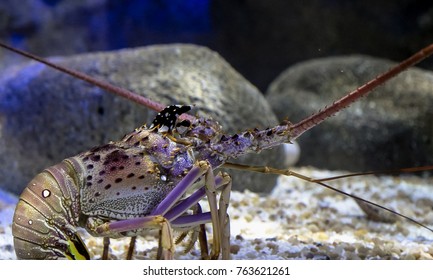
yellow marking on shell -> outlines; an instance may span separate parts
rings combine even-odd
[[[70,260],[86,260],[87,258],[79,252],[76,246],[73,241],[69,240],[68,241],[68,247],[69,251],[73,257],[73,258],[69,255],[67,255],[67,259]]]
[[[90,259],[90,256],[88,252],[87,248],[82,240],[78,234],[74,234],[74,235],[67,239],[67,244],[68,248],[67,253],[68,251],[67,257],[68,259],[77,260],[86,260]]]

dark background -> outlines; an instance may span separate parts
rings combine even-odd
[[[427,44],[433,42],[433,4],[432,0],[372,1],[315,0],[292,1],[282,0],[115,0],[20,0],[2,0],[0,4],[0,39],[14,46],[43,56],[64,55],[96,51],[101,51],[158,44],[179,42],[205,45],[221,54],[229,63],[263,92],[274,78],[291,64],[313,58],[334,55],[360,53],[400,61]],[[0,50],[0,69],[22,59]],[[433,61],[425,61],[421,66],[432,70]]]

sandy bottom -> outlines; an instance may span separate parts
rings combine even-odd
[[[363,212],[354,200],[315,184],[305,182],[296,178],[281,176],[273,192],[268,195],[261,195],[247,191],[241,192],[232,191],[229,213],[231,220],[231,259],[433,259],[433,232],[400,218],[379,211],[375,217],[389,222],[373,221]],[[433,179],[410,176],[363,176],[327,182],[332,186],[388,207],[412,218],[428,226],[433,227]],[[10,225],[16,201],[13,197],[5,197],[4,193],[0,202],[0,259],[16,259]],[[155,259],[157,250],[156,234],[137,239],[135,259]],[[130,238],[111,240],[110,259],[124,259]],[[102,251],[102,238],[94,238],[83,232],[83,237],[94,259],[100,258]],[[322,171],[310,168],[298,168],[294,170],[317,179],[342,174],[337,172]],[[200,252],[197,245],[188,254],[184,253],[185,246],[181,244],[176,247],[176,259],[200,259]],[[208,240],[212,243],[212,235],[208,226]],[[206,201],[201,205],[206,208]]]

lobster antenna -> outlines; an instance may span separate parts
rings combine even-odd
[[[347,95],[336,101],[331,105],[326,107],[322,110],[299,122],[291,127],[291,140],[295,139],[308,130],[347,107],[360,98],[367,95],[376,88],[405,70],[433,54],[433,44],[431,44],[389,70],[381,74],[367,83],[353,91],[347,94]]]
[[[69,75],[87,82],[111,93],[122,97],[137,103],[155,111],[162,111],[166,106],[133,92],[123,88],[113,85],[109,83],[92,77],[86,74],[68,68],[51,62],[38,56],[32,54],[15,48],[0,42],[0,46],[13,52],[39,62]],[[196,118],[187,114],[183,114],[180,119],[186,119],[191,121]]]
[[[392,173],[409,173],[425,171],[429,171],[433,170],[433,165],[428,165],[430,166],[413,167],[388,170],[367,171],[365,172],[352,173],[335,176],[322,178],[314,179],[315,182],[322,182],[334,180],[351,177],[369,175],[380,175]]]
[[[403,218],[421,227],[433,232],[433,228],[431,228],[416,220],[391,209],[353,194],[348,193],[324,183],[322,182],[327,179],[315,179],[287,169],[278,169],[266,166],[252,166],[235,163],[227,162],[223,164],[223,167],[240,170],[246,170],[260,173],[282,175],[289,176],[293,176],[308,182],[316,183],[326,188],[341,194],[352,198],[359,202],[367,204],[372,206],[386,211]]]

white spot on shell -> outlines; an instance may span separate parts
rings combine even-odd
[[[166,180],[167,182],[167,177],[165,175],[161,175],[160,179],[165,182]]]
[[[51,195],[51,191],[47,189],[44,189],[42,192],[42,197],[45,198],[49,197]]]
[[[33,221],[32,220],[28,220],[28,224],[31,225],[33,224]]]

